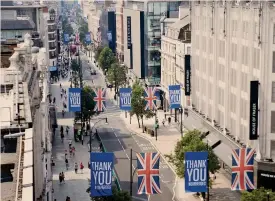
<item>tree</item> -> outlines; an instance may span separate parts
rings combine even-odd
[[[79,33],[79,37],[81,42],[83,43],[81,44],[85,44],[86,43],[85,39],[86,35],[89,31],[88,28],[88,24],[83,20],[82,24],[81,22],[81,27],[78,29]]]
[[[130,114],[131,116],[136,115],[138,121],[139,129],[140,127],[140,118],[142,122],[142,128],[143,126],[143,117],[150,118],[154,116],[155,114],[150,110],[145,110],[145,102],[143,97],[145,92],[143,87],[142,87],[138,81],[136,81],[133,86],[132,91],[131,106],[131,110]]]
[[[261,189],[256,189],[251,192],[245,191],[243,192],[241,197],[241,201],[268,201],[268,192],[269,194],[269,201],[275,201],[275,192],[273,192],[270,190],[265,189],[263,188],[259,188]]]
[[[214,153],[211,147],[207,147],[209,146],[201,140],[200,135],[201,137],[201,133],[200,131],[195,129],[195,130],[188,131],[181,139],[182,140],[178,141],[174,150],[174,154],[166,155],[165,155],[169,160],[176,168],[176,172],[179,177],[183,178],[184,176],[184,162],[185,152],[194,152],[207,151],[208,149],[209,161],[209,171],[213,173],[217,172],[220,168],[218,159],[216,155]]]
[[[73,59],[71,63],[71,69],[73,72],[77,72],[78,74],[80,67],[80,65],[79,65],[77,60],[75,59]]]
[[[108,69],[107,74],[107,78],[109,82],[110,83],[114,83],[115,85],[115,92],[117,95],[117,89],[121,86],[126,83],[127,78],[126,73],[126,69],[118,64],[119,63],[114,63],[110,66],[112,67]]]
[[[92,197],[91,200],[94,201],[132,201],[132,199],[128,192],[123,190],[121,190],[119,191],[116,186],[114,186],[112,187],[112,191],[113,195],[112,196],[104,197]],[[90,187],[85,191],[88,193],[90,193]]]
[[[116,62],[116,59],[112,51],[109,47],[104,47],[100,54],[98,61],[101,68],[101,69],[105,71],[105,69],[107,69],[111,67],[111,63],[112,64]]]
[[[96,95],[93,90],[90,86],[86,85],[84,87],[82,91],[82,97],[81,101],[82,107],[82,111],[83,119],[85,122],[89,122],[92,116],[96,113],[94,110],[96,104],[94,100],[94,98]],[[75,117],[75,121],[81,120],[81,112],[76,112]]]
[[[103,47],[99,46],[101,47],[98,47],[95,51],[95,60],[98,61],[101,51],[102,53]]]

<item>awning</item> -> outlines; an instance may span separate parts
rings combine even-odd
[[[57,67],[55,66],[50,66],[49,69],[50,72],[57,71]]]
[[[232,160],[231,156],[232,152],[232,149],[236,149],[241,147],[237,146],[236,142],[233,142],[232,139],[228,139],[228,137],[218,131],[211,124],[211,123],[206,120],[193,111],[189,109],[189,113],[188,117],[185,116],[183,123],[184,127],[190,130],[196,129],[201,131],[202,132],[211,132],[202,140],[206,143],[208,139],[208,142],[210,146],[216,145],[216,146],[213,150],[217,157],[224,162],[227,166],[231,167],[232,165]]]

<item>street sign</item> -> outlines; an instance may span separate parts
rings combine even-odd
[[[186,152],[185,155],[185,192],[207,192],[208,182],[207,183],[208,171],[207,173],[208,165],[208,160],[207,162],[208,156],[208,152]]]
[[[180,85],[170,85],[169,88],[169,95],[170,105],[170,109],[177,109],[181,107],[181,89]]]
[[[121,88],[119,89],[120,97],[119,95],[120,99],[120,109],[123,110],[127,111],[131,111],[131,99],[132,89],[130,88]]]
[[[69,88],[69,94],[68,99],[69,105],[68,103],[69,112],[80,112],[81,110],[81,89],[79,88]]]
[[[114,154],[112,153],[99,153],[91,152],[90,156],[91,178],[91,197],[93,197],[112,196],[112,175],[114,158]]]

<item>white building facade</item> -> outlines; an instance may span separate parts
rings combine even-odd
[[[230,2],[222,1],[207,1],[201,2],[192,2],[191,8],[192,30],[192,64],[191,68],[192,90],[191,98],[193,110],[196,110],[210,122],[218,124],[223,134],[229,131],[232,139],[238,143],[245,146],[257,148],[260,144],[257,155],[257,159],[268,159],[272,158],[275,162],[275,54],[275,7],[274,3],[265,1],[261,2],[235,1]],[[259,128],[258,132],[260,136],[258,140],[254,141],[249,140],[249,129],[250,81],[259,79]]]
[[[164,110],[169,110],[169,94],[168,89],[169,85],[180,85],[182,90],[181,89],[182,96],[181,103],[182,107],[188,106],[186,101],[190,99],[184,96],[184,75],[185,55],[191,55],[191,45],[190,40],[183,41],[180,33],[182,28],[182,34],[186,25],[189,29],[190,16],[186,16],[181,19],[178,19],[175,23],[167,25],[164,35],[161,36],[161,85],[162,89],[165,93],[164,102]]]

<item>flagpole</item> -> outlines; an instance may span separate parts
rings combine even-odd
[[[209,154],[208,139],[207,142],[207,154],[208,152],[207,157],[207,201],[209,201],[210,197],[209,190],[210,192],[210,182],[209,167]]]
[[[132,166],[132,147],[130,150],[130,195],[132,198],[132,191],[133,181]]]

